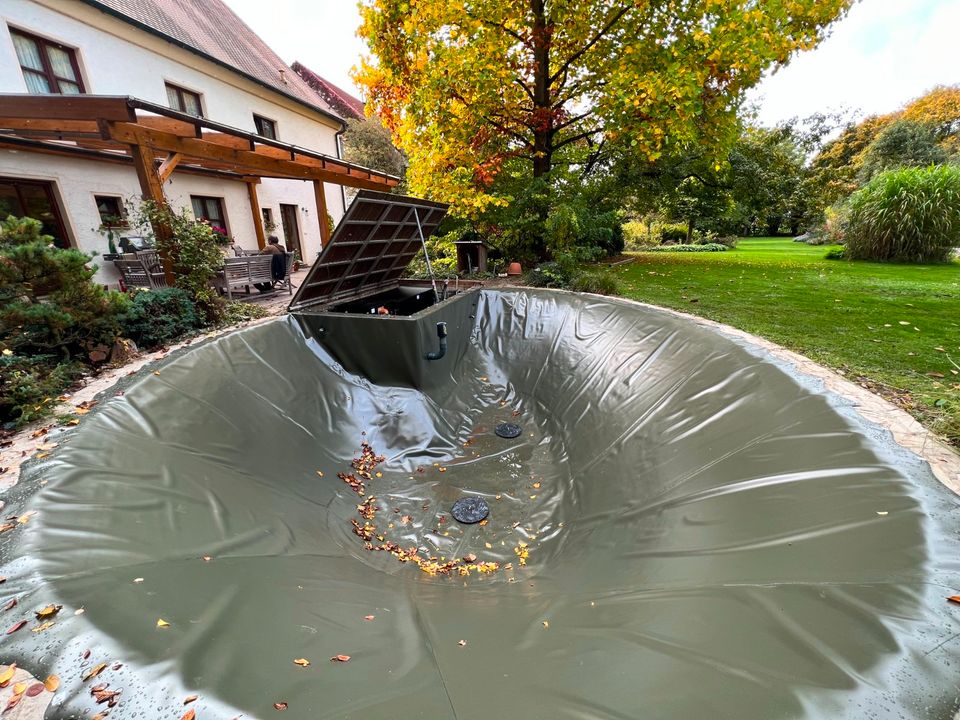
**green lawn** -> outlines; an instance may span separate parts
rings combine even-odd
[[[638,253],[636,262],[616,269],[627,297],[691,313],[740,328],[808,356],[896,402],[956,446],[960,446],[960,370],[951,360],[960,365],[960,263],[921,266],[823,260],[827,247],[815,247],[778,238],[743,239],[735,250],[719,253]]]

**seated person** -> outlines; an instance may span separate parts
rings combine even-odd
[[[271,275],[273,279],[273,283],[258,283],[255,285],[259,291],[264,292],[272,289],[276,282],[282,281],[286,274],[286,250],[284,246],[279,243],[279,239],[274,235],[269,236],[267,245],[258,253],[262,255],[267,254],[272,254],[271,267]]]

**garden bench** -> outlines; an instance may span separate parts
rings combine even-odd
[[[250,287],[261,283],[272,284],[271,265],[271,255],[253,255],[240,257],[226,258],[220,280],[222,288],[231,300],[233,290],[243,288],[249,293]]]

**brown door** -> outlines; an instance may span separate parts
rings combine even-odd
[[[288,252],[298,252],[300,260],[305,260],[302,249],[298,223],[298,206],[287,204],[280,204],[280,208],[281,220],[285,242],[285,247]]]

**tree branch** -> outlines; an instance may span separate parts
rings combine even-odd
[[[577,134],[576,134],[556,144],[554,144],[552,149],[555,151],[567,145],[582,139],[587,138],[601,131],[601,128],[594,128]]]
[[[630,9],[631,3],[625,3],[604,26],[600,31],[579,50],[569,57],[549,79],[549,84],[552,84],[560,75],[568,70],[570,66],[586,53],[610,31],[613,27]]]
[[[529,41],[517,32],[507,27],[504,23],[478,17],[468,12],[467,16],[482,23],[501,30],[514,38],[523,45],[529,47]]]
[[[555,131],[559,131],[576,123],[594,114],[595,112],[593,109],[571,118],[559,124],[555,125],[552,129]]]

